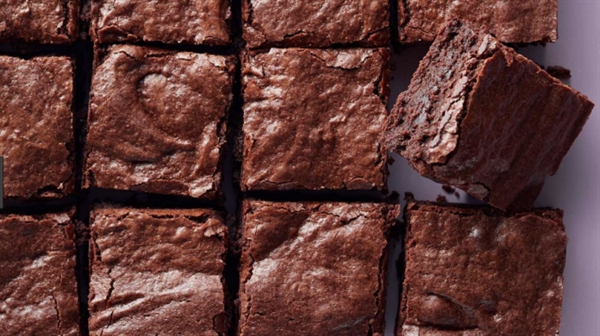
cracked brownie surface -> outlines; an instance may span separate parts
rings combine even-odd
[[[177,52],[131,46],[118,46],[111,48],[95,70],[93,77],[88,121],[89,129],[86,152],[86,186],[140,191],[198,197],[213,198],[220,192],[221,168],[226,129],[226,118],[231,100],[234,65],[232,59],[222,56],[184,52]]]
[[[290,48],[292,49],[271,49],[266,52],[248,53],[243,56],[242,74],[244,102],[242,185],[243,190],[336,189],[369,190],[385,188],[386,170],[386,155],[378,140],[387,116],[386,104],[389,91],[389,51],[385,49],[367,49],[323,50]]]
[[[59,335],[70,336],[79,335],[79,310],[75,272],[75,258],[74,227],[68,213],[29,216],[21,215],[0,215],[0,335]]]
[[[90,335],[224,335],[228,326],[223,280],[224,260],[227,246],[226,229],[220,216],[210,210],[154,210],[106,208],[95,209],[91,215],[91,229],[90,256],[91,272],[89,302],[90,317],[89,322]]]
[[[250,200],[243,203],[243,231],[241,243],[242,251],[240,274],[240,320],[237,335],[375,335],[383,333],[385,298],[385,280],[387,265],[387,235],[399,212],[399,207],[385,204],[361,203],[277,203]]]

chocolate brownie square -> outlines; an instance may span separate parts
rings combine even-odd
[[[75,259],[74,228],[69,213],[58,213],[34,216],[9,214],[0,214],[0,335],[79,335],[79,310],[75,269]]]
[[[229,0],[160,1],[128,0],[121,1],[105,0],[92,0],[91,21],[90,34],[93,41],[100,43],[110,43],[124,41],[150,41],[168,43],[181,43],[199,45],[225,45],[230,42],[229,23],[231,14]]]
[[[442,30],[416,72],[408,89],[400,95],[391,112],[383,142],[388,149],[400,153],[423,176],[464,190],[474,197],[501,209],[530,209],[547,177],[555,174],[563,158],[581,131],[594,106],[586,97],[548,74],[531,61],[502,44],[491,35],[474,30],[471,26],[453,20]]]
[[[86,186],[209,198],[213,198],[220,192],[221,166],[224,150],[226,127],[226,118],[231,100],[234,66],[232,58],[215,55],[170,51],[123,45],[110,48],[105,58],[97,60],[98,64],[93,75],[88,121]]]
[[[477,208],[409,202],[405,213],[407,226],[405,246],[406,254],[406,268],[397,335],[558,335],[559,331],[563,290],[563,271],[565,264],[567,239],[560,210],[540,209],[509,215],[488,207]]]
[[[459,1],[431,0],[425,2],[421,0],[400,0],[398,10],[400,43],[430,42],[434,40],[438,31],[442,28],[447,20],[454,18],[473,24],[478,28],[486,28],[503,43],[512,43],[555,42],[558,37],[557,29],[558,23],[558,0],[463,0]]]
[[[66,57],[38,57],[27,59],[5,56],[0,56],[0,156],[4,156],[4,197],[20,199],[37,198],[58,198],[73,191],[73,117],[72,112],[73,90],[73,67],[70,59]]]
[[[328,47],[335,45],[385,46],[390,43],[389,12],[389,4],[387,0],[357,1],[336,0],[324,1],[313,1],[273,0],[262,1],[256,0],[242,0],[243,20],[243,36],[249,48],[274,47]]]
[[[79,1],[75,0],[31,0],[27,1],[19,0],[3,0],[1,4],[0,13],[0,42],[11,41],[32,41],[53,44],[72,42],[77,38],[77,28],[79,5]]]
[[[384,332],[385,283],[387,265],[388,229],[394,224],[400,208],[392,205],[368,203],[277,203],[249,200],[243,204],[243,231],[241,243],[242,251],[240,271],[240,318],[237,335],[379,335]]]
[[[389,51],[385,49],[333,49],[325,50],[292,48],[288,49],[273,49],[263,52],[251,52],[244,55],[242,75],[244,102],[242,190],[337,189],[368,190],[385,188],[386,172],[386,154],[379,143],[379,136],[384,127],[387,116],[386,103],[389,91]]]
[[[220,216],[212,210],[155,210],[101,207],[92,211],[91,218],[90,266],[91,272],[89,303],[89,325],[90,335],[224,335],[228,326],[228,308],[223,281],[224,260],[227,248],[227,231]]]

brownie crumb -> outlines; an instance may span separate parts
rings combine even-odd
[[[456,198],[460,198],[460,194],[457,190],[454,194]]]
[[[405,197],[403,198],[407,201],[413,201],[415,198],[413,193],[411,192],[405,192]]]
[[[547,70],[546,71],[552,76],[556,78],[561,80],[570,79],[571,77],[571,71],[568,69],[561,66],[548,66]]]
[[[449,194],[456,193],[456,189],[453,187],[449,185],[443,185],[442,188],[445,192]]]
[[[439,203],[447,203],[447,200],[445,196],[443,195],[438,195],[436,199],[436,202]]]
[[[389,199],[392,200],[398,200],[400,198],[400,194],[396,191],[392,191],[389,196]]]

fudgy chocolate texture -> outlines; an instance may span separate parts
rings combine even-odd
[[[133,0],[93,0],[92,5],[90,35],[95,42],[104,43],[109,43],[121,41],[156,41],[166,43],[178,43],[212,45],[227,45],[230,41],[229,29],[230,11],[230,1],[224,0],[155,1]]]
[[[386,104],[389,91],[389,51],[385,49],[370,49],[324,50],[291,48],[287,49],[272,49],[263,53],[244,54],[242,74],[244,103],[242,190],[332,189],[384,189],[387,174],[385,162],[386,154],[379,142],[379,136],[384,128],[387,115]]]
[[[91,215],[91,232],[90,253],[91,273],[89,303],[90,318],[89,323],[90,335],[224,335],[228,326],[223,282],[224,258],[226,251],[226,229],[220,216],[209,210],[152,210],[101,208],[93,211]]]
[[[558,335],[559,330],[563,292],[563,271],[565,264],[567,239],[562,221],[562,211],[541,209],[512,215],[507,215],[490,208],[473,208],[409,202],[406,212],[407,231],[405,244],[406,256],[406,268],[397,334],[405,336],[432,335]]]
[[[275,203],[250,200],[243,204],[243,225],[241,266],[239,335],[378,335],[383,333],[385,298],[385,277],[387,265],[387,235],[399,212],[399,207],[383,204],[313,203]]]
[[[383,142],[387,148],[404,156],[415,169],[425,177],[463,189],[469,194],[498,208],[528,209],[532,206],[543,185],[545,178],[555,174],[563,158],[579,134],[594,106],[586,97],[552,77],[532,62],[499,42],[491,35],[480,33],[457,21],[451,21],[441,32],[417,70],[407,91],[401,94],[391,112]]]
[[[54,198],[67,194],[73,190],[73,117],[71,108],[73,99],[73,70],[71,60],[66,57],[38,57],[27,60],[0,55],[0,155],[4,157],[4,197],[20,199],[25,199],[33,197]]]
[[[53,44],[70,42],[74,41],[77,35],[77,25],[79,5],[79,1],[75,0],[32,0],[28,1],[18,0],[3,0],[0,9],[0,42],[17,40],[30,42],[33,41]]]
[[[233,59],[222,56],[184,52],[177,52],[131,46],[117,46],[110,49],[107,56],[101,60],[93,75],[88,123],[86,186],[182,195],[196,197],[214,198],[220,189],[221,171],[221,158],[224,153],[226,118],[232,96]]]
[[[67,213],[30,216],[0,214],[0,335],[79,335],[79,311],[75,270],[75,260],[74,227]]]
[[[249,48],[281,46],[279,47],[328,47],[333,45],[354,44],[364,46],[387,46],[390,40],[389,21],[389,5],[387,0],[357,1],[336,0],[330,1],[317,1],[269,0],[265,1],[253,0],[243,0],[242,4],[243,16],[243,36]]]
[[[401,43],[431,42],[448,19],[457,19],[470,23],[480,29],[486,28],[503,43],[555,42],[558,37],[557,29],[558,25],[558,0],[463,0],[457,1],[435,0],[399,0],[399,34]]]

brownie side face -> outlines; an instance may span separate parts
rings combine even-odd
[[[230,1],[226,0],[158,1],[125,0],[121,1],[105,0],[96,0],[92,2],[90,35],[95,42],[102,43],[109,43],[127,41],[150,41],[168,43],[180,43],[202,45],[225,45],[230,42],[229,23],[231,14],[230,9]]]
[[[439,35],[413,77],[409,89],[401,94],[391,112],[383,141],[386,147],[404,156],[415,169],[428,178],[463,189],[469,194],[498,208],[526,209],[531,207],[547,177],[555,174],[563,158],[581,131],[593,108],[593,104],[586,97],[547,74],[534,63],[499,42],[491,35],[480,33],[457,21],[451,21]]]
[[[0,155],[4,157],[4,197],[22,199],[35,197],[54,198],[70,193],[73,189],[73,117],[72,112],[73,88],[73,70],[71,60],[66,57],[37,57],[29,60],[6,56],[0,56]]]
[[[406,268],[397,335],[512,335],[559,335],[563,288],[563,271],[565,264],[567,240],[560,210],[536,210],[508,216],[490,208],[470,208],[420,203],[409,203],[406,212],[407,229],[406,240]]]
[[[89,323],[90,335],[211,335],[224,335],[227,327],[227,319],[223,281],[224,259],[226,251],[226,229],[220,216],[209,210],[153,210],[103,208],[92,211],[91,217],[90,267],[91,273],[89,301]]]
[[[237,335],[365,335],[383,333],[385,298],[385,271],[387,263],[387,232],[399,213],[398,207],[382,204],[314,203],[274,203],[262,201],[246,201],[243,206],[243,221],[242,252],[240,272],[240,320]]]
[[[234,65],[232,60],[223,56],[182,52],[175,52],[131,46],[118,46],[111,49],[95,70],[93,77],[88,123],[89,127],[87,142],[86,186],[90,186],[207,198],[214,198],[220,189],[221,171],[221,158],[224,153],[226,118],[231,100]]]
[[[365,2],[340,0],[326,1],[313,1],[273,0],[262,1],[256,0],[243,0],[242,4],[243,18],[243,36],[249,48],[280,47],[328,47],[334,45],[354,44],[364,46],[387,46],[390,40],[389,21],[389,5],[387,0],[374,0]]]
[[[454,18],[467,22],[479,28],[486,28],[503,43],[512,43],[555,42],[558,37],[557,29],[558,25],[558,0],[465,0],[457,1],[435,0],[426,1],[418,0],[400,0],[398,9],[400,42],[409,44],[421,42],[430,42],[434,40],[438,31],[442,28],[447,20]]]
[[[3,0],[1,5],[0,14],[0,42],[13,41],[39,42],[53,44],[72,42],[77,38],[77,26],[79,5],[79,1],[75,0],[33,0],[29,1],[17,0]]]
[[[65,213],[34,216],[0,214],[0,335],[79,335],[79,311],[76,279],[75,274],[75,259],[74,228],[69,215]]]
[[[387,116],[386,103],[389,91],[389,51],[385,49],[367,49],[325,50],[292,48],[288,49],[271,49],[267,52],[245,54],[242,67],[244,104],[242,186],[243,190],[340,189],[367,190],[384,188],[387,174],[385,165],[386,155],[379,142],[379,136],[384,127]]]

